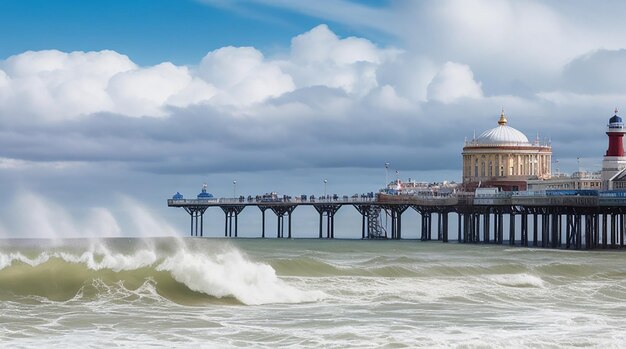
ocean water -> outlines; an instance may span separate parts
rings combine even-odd
[[[409,241],[314,240],[163,238],[147,239],[65,240],[0,240],[0,347],[175,347],[186,348],[275,347],[375,348],[456,347],[463,348],[542,347],[546,348],[579,347],[617,348],[626,346],[626,254],[622,251],[572,251],[517,248],[502,246]]]

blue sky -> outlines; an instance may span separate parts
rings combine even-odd
[[[0,0],[0,164],[0,190],[6,199],[0,204],[0,236],[76,236],[88,230],[95,235],[133,235],[145,230],[147,216],[160,227],[186,227],[186,216],[165,207],[163,201],[177,191],[193,196],[205,181],[216,196],[229,196],[236,178],[240,194],[253,195],[274,191],[287,195],[320,194],[327,178],[330,192],[348,195],[378,190],[384,183],[384,163],[389,162],[403,179],[460,181],[461,153],[464,140],[495,126],[503,107],[510,124],[529,136],[551,141],[560,172],[576,171],[578,157],[583,170],[598,170],[607,144],[604,128],[615,107],[626,109],[626,39],[617,20],[626,12],[626,4],[620,1],[590,2],[453,0],[439,1],[259,0],[237,1],[211,0],[62,1]]]
[[[225,46],[254,46],[265,52],[279,52],[285,50],[291,38],[319,24],[319,19],[287,9],[259,4],[236,1],[227,1],[212,3],[190,0],[95,0],[91,1],[69,0],[3,0],[0,4],[0,32],[12,34],[4,37],[0,49],[0,57],[6,57],[29,50],[57,49],[63,51],[97,51],[106,49],[124,53],[141,65],[157,64],[164,61],[170,61],[179,64],[193,64],[209,50]],[[332,21],[334,31],[341,36],[354,35],[364,28],[354,28]],[[390,40],[389,36],[369,30],[371,34],[382,40]],[[370,1],[380,6],[384,1]]]

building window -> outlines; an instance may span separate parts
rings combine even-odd
[[[474,176],[477,177],[478,177],[478,161],[476,158],[474,168]]]

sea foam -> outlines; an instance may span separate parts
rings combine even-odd
[[[269,265],[248,261],[236,248],[212,255],[207,255],[196,252],[180,251],[175,255],[167,258],[155,268],[159,270],[169,271],[176,281],[183,283],[192,290],[217,297],[233,296],[245,304],[252,305],[271,303],[296,303],[319,300],[324,294],[318,292],[306,292],[289,285],[277,277],[274,269]]]
[[[41,268],[54,268],[62,274],[67,274],[72,266],[82,267],[84,271],[83,280],[74,280],[89,284],[94,280],[106,276],[108,281],[123,282],[128,275],[120,272],[131,272],[136,277],[152,279],[164,272],[169,274],[174,281],[193,291],[217,298],[232,297],[247,305],[256,305],[274,303],[295,303],[316,301],[325,297],[322,292],[300,290],[279,278],[272,266],[259,262],[251,261],[239,249],[227,244],[205,251],[196,251],[188,247],[184,241],[177,239],[172,250],[166,251],[149,245],[138,247],[128,253],[122,253],[112,250],[103,243],[95,243],[82,251],[43,251],[30,258],[19,252],[0,253],[0,272],[5,271],[5,278],[12,277],[9,268],[31,266],[24,271],[33,278],[41,277]],[[110,275],[100,273],[114,271],[113,280]],[[21,280],[28,279],[28,275],[20,274]],[[53,261],[55,266],[49,266]]]
[[[543,288],[545,287],[545,283],[540,277],[526,273],[520,273],[518,274],[507,274],[490,276],[491,281],[497,284],[505,286],[516,287],[530,287]]]

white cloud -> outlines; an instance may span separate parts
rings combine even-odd
[[[475,81],[473,74],[469,66],[452,62],[446,62],[430,83],[428,87],[428,99],[446,103],[451,103],[463,98],[481,98],[483,95],[480,83]]]
[[[208,53],[202,60],[198,69],[201,77],[207,81],[209,81],[217,87],[221,89],[230,88],[240,83],[244,80],[257,69],[263,65],[263,54],[254,48],[250,47],[236,47],[228,46]]]
[[[311,16],[344,24],[351,28],[384,33],[401,42],[412,54],[425,56],[437,64],[448,61],[463,62],[469,65],[481,78],[489,95],[519,91],[518,86],[542,89],[549,85],[560,73],[563,66],[576,57],[598,49],[617,49],[626,47],[626,38],[615,26],[615,22],[607,19],[626,10],[626,5],[619,1],[606,1],[601,4],[578,2],[574,4],[566,2],[525,1],[505,0],[500,1],[480,0],[445,0],[433,2],[415,1],[395,1],[385,5],[366,5],[344,0],[304,1],[277,1],[253,0],[263,5],[284,8]]]
[[[376,71],[382,63],[393,60],[401,51],[390,49],[379,49],[373,43],[366,39],[351,37],[340,39],[325,25],[319,25],[311,30],[292,39],[289,61],[283,63],[285,70],[291,74],[298,87],[307,87],[319,85],[335,88],[340,88],[351,94],[362,96],[378,86]]]
[[[155,116],[166,115],[162,108],[171,97],[176,95],[193,83],[187,67],[179,67],[169,63],[162,63],[156,66],[128,71],[114,75],[110,80],[106,89],[113,103],[110,111],[132,116],[140,116],[144,115]],[[205,86],[206,92],[199,95],[212,95],[210,86]]]
[[[0,114],[6,117],[36,116],[40,118],[51,120],[72,117],[83,114],[109,110],[113,106],[105,90],[110,76],[137,68],[126,56],[111,51],[66,53],[54,50],[34,52],[30,51],[10,57],[4,61],[0,61],[0,67],[6,74],[3,91],[5,97],[0,100]]]
[[[166,114],[164,107],[168,105],[185,106],[209,99],[215,94],[213,87],[192,76],[187,67],[180,67],[168,63],[142,68],[133,63],[127,56],[111,51],[65,53],[53,50],[35,52],[31,51],[10,57],[0,63],[0,90],[3,94],[0,98],[0,117],[9,118],[34,118],[52,121],[72,118],[99,112],[112,112],[130,116],[161,116]]]
[[[371,102],[375,105],[382,109],[394,111],[408,111],[416,108],[415,105],[408,100],[397,95],[396,91],[391,85],[385,85],[375,90],[370,94]]]
[[[291,44],[291,56],[294,61],[306,64],[331,62],[336,65],[340,66],[359,62],[380,63],[384,58],[384,52],[380,50],[372,43],[368,40],[360,38],[352,37],[341,39],[329,29],[327,25],[322,24],[303,34],[299,35],[292,39]]]
[[[395,60],[382,64],[377,70],[376,75],[379,84],[393,86],[395,90],[399,95],[414,101],[427,102],[427,87],[438,72],[439,68],[431,59],[422,55],[415,55],[408,52],[400,54]]]
[[[237,105],[246,105],[261,102],[271,97],[278,97],[284,93],[292,91],[295,87],[291,76],[284,73],[276,63],[265,60],[261,52],[251,47],[226,47],[208,53],[203,59],[198,69],[201,77],[216,86],[219,90],[215,98],[214,102],[218,104]]]
[[[0,61],[0,117],[55,121],[69,119],[100,112],[108,112],[135,117],[144,116],[161,117],[169,115],[168,105],[183,108],[196,104],[207,104],[224,107],[236,114],[238,109],[252,112],[255,105],[297,89],[319,86],[342,89],[356,98],[363,97],[379,86],[377,74],[382,64],[392,64],[401,51],[390,49],[381,49],[368,40],[354,37],[341,39],[324,24],[292,39],[290,51],[286,59],[266,59],[260,51],[252,47],[225,47],[209,52],[195,69],[166,62],[152,66],[139,67],[126,56],[113,51],[86,52],[30,51]]]

